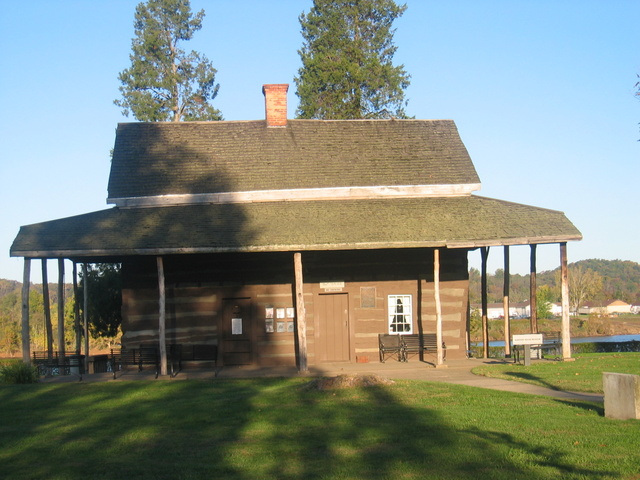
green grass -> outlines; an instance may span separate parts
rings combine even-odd
[[[635,374],[640,374],[640,353],[634,352],[632,353],[604,353],[582,354],[575,355],[575,361],[564,362],[546,361],[538,362],[534,361],[531,365],[526,367],[521,364],[510,364],[488,365],[474,368],[472,373],[489,377],[513,380],[559,390],[580,392],[603,393],[602,378],[602,372],[609,372]]]
[[[19,385],[0,386],[0,476],[4,479],[212,479],[435,479],[638,479],[640,456],[640,422],[604,419],[601,404],[569,401],[432,382],[398,381],[393,385],[321,391],[307,387],[309,379],[287,379],[155,381]]]

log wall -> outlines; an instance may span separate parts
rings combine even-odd
[[[195,256],[185,255],[165,258],[166,290],[166,342],[185,344],[198,343],[217,344],[228,350],[234,346],[230,328],[230,316],[242,316],[243,335],[249,340],[252,349],[243,362],[261,365],[296,365],[296,336],[294,318],[295,295],[294,290],[293,253]],[[308,364],[317,364],[317,348],[327,344],[319,341],[327,327],[317,310],[323,295],[347,295],[348,361],[378,361],[378,334],[388,332],[387,295],[413,295],[413,332],[435,333],[436,325],[433,273],[433,251],[428,249],[378,251],[302,252]],[[154,260],[138,257],[123,263],[123,344],[132,346],[158,341],[158,300],[157,273]],[[447,346],[447,358],[464,358],[468,291],[467,259],[465,250],[442,250],[441,292],[443,323],[443,338]],[[242,306],[242,314],[231,312],[235,303]]]

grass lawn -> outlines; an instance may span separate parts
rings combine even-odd
[[[581,354],[575,355],[575,361],[565,362],[544,361],[540,362],[534,362],[529,366],[518,364],[485,365],[473,369],[473,373],[490,377],[514,380],[554,389],[579,392],[603,393],[602,372],[626,373],[640,375],[640,353],[603,353]]]
[[[200,381],[190,380],[18,385],[0,385],[0,476],[4,479],[240,479],[493,479],[639,479],[640,458],[640,422],[604,419],[601,405],[432,382],[398,381],[391,385],[329,390],[309,389],[309,378]]]

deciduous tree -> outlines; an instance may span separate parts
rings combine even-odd
[[[217,96],[219,85],[215,83],[216,70],[205,56],[194,51],[188,53],[180,47],[183,42],[190,40],[197,31],[201,29],[204,10],[192,15],[189,0],[149,0],[145,3],[140,3],[136,8],[134,25],[135,35],[132,41],[131,66],[119,74],[121,98],[113,103],[122,108],[126,116],[131,112],[136,119],[142,121],[221,120],[223,115],[209,103]]]
[[[593,299],[602,292],[603,280],[600,274],[590,269],[586,269],[579,265],[569,265],[569,294],[570,308],[571,312],[578,312],[578,310],[584,303]],[[555,283],[560,284],[559,279]]]
[[[409,76],[402,65],[394,66],[392,61],[397,48],[393,42],[394,33],[393,22],[405,12],[406,5],[399,6],[392,0],[315,0],[309,13],[299,16],[304,42],[299,52],[302,62],[298,77],[294,79],[300,103],[297,112],[298,118],[315,119],[347,119],[405,117],[405,90],[409,84]]]

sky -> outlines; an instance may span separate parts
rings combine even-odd
[[[640,98],[634,95],[640,69],[640,1],[626,0],[407,0],[407,12],[395,22],[396,65],[403,64],[412,81],[406,92],[408,114],[418,119],[454,119],[480,177],[483,196],[562,211],[583,234],[583,241],[568,243],[569,262],[592,258],[640,261],[637,189],[640,181]],[[135,121],[112,103],[119,95],[117,74],[129,66],[136,0],[31,0],[24,2],[0,0],[0,103],[4,112],[0,119],[0,278],[22,281],[23,259],[9,257],[9,250],[20,226],[105,209],[110,159],[117,123]],[[206,10],[202,29],[183,47],[205,53],[218,71],[219,94],[214,103],[228,121],[264,119],[263,83],[289,83],[289,117],[293,119],[298,101],[293,80],[301,66],[298,52],[302,44],[298,16],[311,8],[312,0],[191,0],[192,10]],[[558,244],[538,247],[537,271],[553,270],[561,264]],[[529,270],[529,247],[510,247],[511,273],[527,274]],[[504,267],[502,249],[491,248],[488,271]],[[40,283],[39,262],[32,266],[31,281]],[[480,267],[478,251],[469,253],[470,266]],[[49,261],[49,279],[56,279],[55,261]]]

